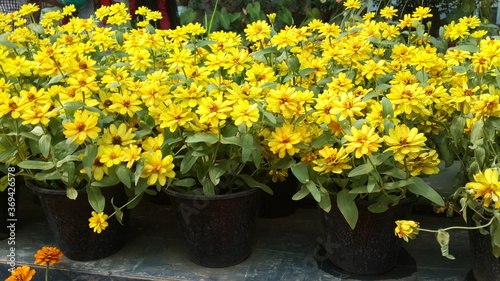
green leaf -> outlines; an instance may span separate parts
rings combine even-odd
[[[445,204],[441,196],[431,187],[422,179],[418,177],[413,177],[409,179],[410,184],[408,186],[408,190],[413,193],[417,195],[420,195],[441,206],[444,206]]]
[[[382,171],[381,174],[389,175],[390,176],[399,179],[405,179],[406,177],[406,172],[405,172],[399,168],[394,167],[390,169],[385,171]]]
[[[0,162],[2,162],[8,158],[14,156],[17,152],[17,147],[13,146],[1,152],[0,153]]]
[[[300,63],[298,58],[295,56],[291,56],[286,60],[286,64],[288,67],[292,72],[296,72],[298,71],[300,67]]]
[[[74,200],[78,197],[78,192],[75,188],[71,187],[68,187],[66,190],[66,194],[69,199]]]
[[[341,190],[337,195],[337,205],[340,211],[352,229],[354,229],[357,223],[358,219],[358,211],[357,207],[355,203],[355,200],[357,196],[356,194],[350,194],[348,190]]]
[[[62,74],[59,74],[55,76],[50,79],[48,83],[49,85],[58,83],[62,80],[63,76]]]
[[[0,39],[0,44],[2,45],[16,49],[19,47],[14,43],[6,39]]]
[[[198,158],[199,157],[191,155],[196,151],[193,150],[188,152],[187,152],[181,162],[180,168],[180,172],[181,174],[185,174],[188,173],[196,162]]]
[[[444,229],[439,229],[437,233],[436,234],[436,239],[441,247],[442,256],[443,256],[449,259],[455,259],[455,257],[449,254],[449,243],[450,237],[449,233],[443,230]]]
[[[354,177],[362,175],[366,175],[372,171],[373,171],[373,167],[370,163],[366,163],[358,166],[349,172],[348,177]]]
[[[312,181],[307,181],[306,184],[306,186],[313,197],[317,202],[320,202],[321,200],[321,194],[319,190],[316,186],[316,184]]]
[[[84,155],[82,160],[82,164],[84,168],[87,175],[91,178],[92,178],[92,166],[97,156],[98,150],[97,146],[95,145],[90,145],[85,148],[85,150]]]
[[[242,146],[241,144],[242,150],[242,162],[244,163],[249,161],[251,156],[252,156],[252,152],[254,148],[254,140],[252,135],[250,134],[243,134],[241,138],[241,140]]]
[[[331,199],[331,198],[328,192],[324,187],[320,188],[321,195],[321,199],[319,202],[319,207],[325,211],[328,212],[331,210],[331,204],[332,206]]]
[[[132,179],[131,181],[132,175],[132,171],[124,166],[120,166],[122,165],[118,166],[116,170],[116,174],[118,178],[127,188],[131,188],[132,186]]]
[[[187,143],[199,143],[201,142],[206,143],[213,144],[217,143],[219,139],[218,135],[211,133],[199,133],[201,134],[191,135],[193,136],[188,136],[185,141]]]
[[[104,211],[105,203],[105,199],[101,192],[100,188],[88,184],[87,188],[88,200],[93,209],[98,213],[100,213]]]
[[[272,189],[268,186],[255,180],[255,179],[248,175],[244,174],[240,174],[239,177],[242,178],[249,187],[259,188],[267,193],[272,195],[273,193]]]
[[[319,148],[330,142],[332,136],[331,131],[325,131],[317,138],[313,139],[312,143],[311,144],[312,148]]]
[[[453,118],[450,128],[450,132],[453,139],[455,143],[459,143],[464,133],[464,129],[466,124],[466,121],[464,117],[460,116],[457,116]]]
[[[43,171],[45,172],[40,172],[35,174],[35,179],[40,181],[49,180],[54,180],[61,179],[60,175],[58,171],[49,171],[51,172]]]
[[[81,109],[81,108],[85,107],[85,103],[81,102],[72,101],[64,104],[64,109],[69,110],[73,109],[73,110],[77,109]]]
[[[296,164],[295,164],[290,167],[295,177],[302,183],[306,183],[309,179],[309,172],[308,167],[305,163],[301,162],[300,162]]]
[[[385,118],[392,118],[395,116],[392,104],[390,100],[384,96],[381,100],[382,110],[382,117]]]
[[[304,185],[302,185],[299,191],[294,194],[292,198],[292,200],[293,200],[297,201],[302,199],[307,196],[310,192],[308,188]]]
[[[40,151],[45,158],[47,158],[50,152],[51,138],[51,136],[46,134],[45,134],[41,136],[39,140],[39,147]]]
[[[481,139],[482,135],[482,130],[484,125],[484,121],[482,120],[477,120],[473,127],[471,131],[471,142],[474,146],[476,144],[479,139]]]
[[[178,180],[174,182],[174,186],[187,187],[191,187],[195,185],[196,183],[196,181],[192,178],[186,178],[184,179]]]
[[[294,24],[294,20],[290,10],[283,6],[281,6],[281,8],[278,12],[278,18],[280,19],[288,25],[292,25]]]
[[[464,51],[467,51],[473,53],[478,52],[478,46],[474,45],[459,45],[457,46],[449,49],[452,49]]]
[[[187,8],[185,11],[180,14],[180,17],[179,15],[181,25],[186,25],[195,21],[197,16],[197,13],[191,8]]]
[[[483,146],[477,146],[474,150],[474,157],[477,162],[479,166],[479,167],[483,167],[485,158],[486,156],[486,152]]]
[[[54,168],[54,163],[52,162],[48,162],[32,160],[26,160],[19,163],[18,162],[18,167],[25,169],[31,169],[48,170]]]
[[[242,145],[242,141],[240,137],[234,136],[230,136],[232,137],[224,137],[221,139],[221,143],[224,144],[235,145],[240,146]]]

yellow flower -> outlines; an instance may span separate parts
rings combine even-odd
[[[421,20],[425,18],[431,17],[434,15],[430,14],[431,10],[429,7],[425,7],[419,6],[421,7],[417,7],[415,11],[413,12],[412,17],[417,19],[420,20]]]
[[[272,176],[272,182],[284,182],[288,176],[288,169],[281,169],[277,170],[270,170],[268,174]]]
[[[81,111],[76,111],[74,115],[76,121],[67,123],[63,123],[64,129],[63,133],[67,139],[72,137],[72,142],[76,142],[78,144],[82,144],[85,140],[88,137],[92,139],[96,139],[101,129],[97,127],[98,117],[92,113],[86,110]]]
[[[393,17],[397,15],[398,9],[396,9],[392,6],[387,6],[380,10],[380,16],[385,18],[389,18]]]
[[[110,167],[114,165],[118,165],[122,161],[123,155],[123,151],[120,145],[114,145],[103,148],[103,152],[100,159],[100,162],[104,164],[108,167]]]
[[[351,127],[351,135],[345,135],[344,137],[348,142],[346,145],[346,152],[349,153],[356,151],[355,156],[356,158],[360,158],[364,155],[368,156],[379,149],[383,140],[376,132],[374,127],[363,125],[359,131],[356,127]]]
[[[441,170],[437,167],[440,162],[439,156],[436,150],[432,150],[428,152],[418,153],[412,153],[408,154],[406,165],[412,176],[418,176],[422,174],[428,174],[426,175],[437,174]],[[404,162],[399,162],[400,168],[404,169]]]
[[[360,1],[361,0],[348,0],[344,2],[343,6],[347,8],[345,9],[360,9],[362,5]]]
[[[24,121],[23,120],[22,125],[29,124],[35,125],[40,123],[44,125],[47,125],[50,121],[49,117],[53,117],[58,116],[56,112],[51,109],[53,109],[53,105],[52,103],[48,103],[42,106],[36,106],[25,110],[21,117]]]
[[[196,112],[200,117],[200,123],[209,122],[216,123],[221,120],[225,120],[227,117],[227,115],[232,109],[228,100],[224,100],[222,96],[221,96],[214,100],[211,97],[203,98],[202,99],[199,106]]]
[[[292,156],[300,150],[293,145],[300,143],[301,139],[301,135],[293,131],[293,124],[286,124],[282,127],[277,127],[274,132],[271,133],[271,139],[268,144],[268,145],[273,153],[278,155],[280,158],[284,158],[287,153]]]
[[[258,20],[258,21],[251,22],[253,23],[247,25],[247,26],[244,30],[247,40],[255,42],[262,40],[269,37],[271,33],[271,26],[266,22],[262,20]]]
[[[138,95],[134,93],[131,94],[129,91],[122,91],[122,93],[113,93],[110,99],[112,103],[109,107],[109,109],[119,113],[119,114],[123,115],[127,114],[130,118],[138,111],[143,110],[140,106],[142,103]]]
[[[63,254],[60,250],[55,247],[47,247],[45,246],[41,248],[43,249],[38,250],[36,254],[34,255],[35,259],[36,259],[34,263],[37,264],[41,265],[50,264],[55,264],[60,263],[60,259],[63,255]]]
[[[108,224],[107,219],[110,217],[102,212],[98,213],[94,211],[93,210],[91,214],[93,216],[87,220],[89,220],[89,228],[93,228],[93,231],[98,233],[99,234],[108,227],[109,223]]]
[[[404,157],[413,152],[417,152],[421,151],[424,144],[427,139],[423,133],[418,133],[418,129],[416,128],[409,129],[405,124],[401,124],[392,129],[389,129],[389,135],[386,135],[383,137],[385,142],[389,147],[384,151],[394,151],[394,157],[396,161],[401,161]]]
[[[347,93],[343,93],[336,99],[332,100],[332,108],[329,112],[335,114],[340,114],[339,121],[345,120],[345,119],[354,117],[355,116],[362,116],[365,114],[361,111],[367,106],[366,102],[362,101],[362,97],[357,97],[351,92]]]
[[[175,177],[174,167],[172,155],[168,155],[162,159],[162,151],[158,150],[152,153],[148,154],[144,163],[144,169],[141,176],[143,178],[148,178],[147,185],[152,185],[157,182],[163,186],[166,184],[166,177],[171,178]]]
[[[122,161],[127,162],[127,163],[126,167],[130,169],[133,165],[135,161],[137,161],[141,159],[141,152],[142,152],[141,148],[134,144],[132,144],[127,147],[123,149]]]
[[[234,124],[237,126],[243,123],[248,127],[252,127],[253,123],[257,122],[259,119],[259,111],[256,103],[252,104],[247,100],[238,100],[237,104],[233,106],[233,111],[231,112],[231,116],[234,121]]]
[[[399,238],[403,238],[407,243],[410,239],[414,239],[419,232],[419,223],[411,220],[399,220],[395,222],[397,226],[396,225],[395,231],[395,235],[399,237]]]
[[[348,155],[344,147],[341,147],[340,149],[329,147],[323,147],[318,153],[321,158],[312,161],[315,165],[312,169],[323,174],[326,173],[333,173],[340,174],[344,170],[350,169],[353,167],[347,163],[352,159]]]
[[[169,132],[175,132],[178,127],[183,127],[188,123],[192,121],[191,109],[175,104],[170,104],[166,110],[162,111],[159,118],[161,122],[160,124],[160,128],[169,128]]]
[[[17,267],[11,272],[11,276],[10,276],[4,281],[31,281],[36,272],[33,268],[32,270],[29,266],[20,266],[22,267]]]
[[[494,208],[500,208],[500,189],[499,174],[497,169],[487,169],[483,172],[479,172],[473,176],[475,181],[467,183],[466,187],[474,191],[474,199],[477,199],[482,196],[483,198],[483,206],[489,207],[492,201],[494,202]]]

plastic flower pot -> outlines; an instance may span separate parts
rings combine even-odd
[[[354,229],[351,228],[336,205],[332,203],[332,210],[328,213],[319,208],[322,230],[322,235],[321,250],[325,250],[328,259],[339,269],[346,272],[357,275],[372,275],[381,274],[388,271],[394,267],[398,260],[401,248],[401,240],[394,233],[395,221],[399,219],[408,217],[416,200],[415,198],[401,200],[396,206],[392,206],[386,211],[382,213],[372,213],[367,209],[371,202],[360,200],[356,201],[359,213],[358,221]],[[332,202],[335,202],[335,198],[332,198]]]
[[[35,186],[32,182],[26,184],[37,194],[39,198],[49,224],[59,248],[67,258],[78,261],[86,261],[102,259],[117,252],[125,245],[130,211],[124,208],[123,226],[113,217],[108,220],[109,226],[99,234],[93,231],[89,226],[89,219],[93,210],[88,202],[87,194],[81,190],[76,200],[72,200],[67,197],[65,189],[60,190],[46,189]],[[106,206],[104,212],[109,215],[114,211],[110,201],[112,197],[115,204],[119,206],[128,202],[123,188],[119,187],[102,188],[101,191],[106,200]]]
[[[195,263],[204,267],[217,268],[232,266],[241,262],[248,258],[252,248],[261,193],[257,188],[232,194],[218,195],[209,197],[201,195],[191,195],[172,191],[167,189],[166,192],[172,200],[173,205],[189,257]]]

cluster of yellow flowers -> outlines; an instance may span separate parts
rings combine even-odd
[[[39,9],[31,4],[23,7],[19,13],[0,16],[0,28],[5,34],[0,41],[0,118],[16,123],[16,129],[1,126],[7,134],[23,128],[37,137],[49,132],[63,136],[81,148],[79,158],[62,156],[45,169],[65,167],[71,162],[86,161],[91,150],[83,147],[97,146],[90,165],[76,166],[97,181],[103,180],[120,166],[139,171],[128,174],[118,173],[119,180],[129,185],[140,177],[147,180],[147,185],[164,185],[177,176],[181,177],[195,160],[209,153],[207,149],[189,150],[184,147],[200,140],[212,144],[237,144],[244,152],[246,144],[250,147],[243,159],[254,162],[257,167],[266,162],[274,179],[284,176],[287,172],[271,167],[281,159],[294,157],[321,174],[340,174],[358,166],[361,160],[383,162],[387,159],[368,158],[374,154],[393,153],[396,168],[412,176],[438,173],[439,155],[430,142],[443,133],[457,112],[465,116],[465,133],[470,133],[477,121],[500,114],[500,92],[495,79],[500,65],[500,41],[485,36],[486,32],[478,29],[480,22],[474,15],[444,27],[444,38],[437,39],[426,33],[422,20],[432,16],[429,8],[420,7],[397,22],[389,21],[398,11],[392,7],[386,7],[359,20],[345,21],[340,25],[313,20],[303,27],[289,26],[275,32],[272,22],[258,21],[248,25],[243,35],[222,31],[209,33],[201,24],[192,23],[169,30],[156,30],[142,23],[135,29],[124,28],[130,17],[123,3],[101,8],[96,11],[97,20],[73,18],[65,25],[58,25],[60,19],[72,10],[68,6],[61,12],[47,13],[36,29],[23,26],[21,16],[28,15]],[[33,160],[51,162],[47,157],[59,151],[20,145],[12,157],[5,156],[1,161],[12,163]],[[159,19],[158,13],[141,8],[139,13],[147,21]],[[96,212],[90,225],[98,232],[106,227]],[[360,1],[345,1],[348,11],[360,9]],[[378,192],[387,186],[374,174]],[[0,149],[9,151],[8,141],[0,138]],[[446,40],[457,40],[459,47],[449,49]],[[385,175],[402,178],[395,170],[385,170]],[[376,22],[375,16],[389,20]],[[42,177],[49,179],[54,175],[46,173]],[[215,185],[220,176],[210,179]],[[328,190],[320,189],[325,196]]]

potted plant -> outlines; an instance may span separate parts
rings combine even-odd
[[[373,13],[360,18],[358,9],[363,6],[358,1],[346,1],[346,8],[352,19],[348,17],[339,25],[313,21],[303,28],[288,27],[269,38],[264,35],[265,25],[261,23],[247,32],[248,38],[254,42],[254,57],[278,69],[280,73],[271,82],[276,83],[266,98],[264,108],[277,119],[271,126],[269,137],[265,139],[270,150],[280,158],[278,167],[289,168],[303,185],[293,198],[299,200],[310,194],[318,202],[324,229],[332,229],[340,233],[322,235],[323,243],[334,264],[349,272],[359,274],[376,274],[389,270],[397,261],[400,245],[392,232],[392,217],[406,216],[415,196],[422,196],[440,205],[444,200],[420,177],[438,172],[439,157],[430,140],[435,131],[427,120],[433,113],[433,105],[438,93],[431,82],[440,73],[435,65],[424,65],[419,61],[411,61],[400,55],[402,48],[411,48],[417,54],[427,53],[426,43],[429,37],[422,29],[421,19],[430,15],[429,11],[421,7],[408,17],[407,23],[396,26],[391,23],[372,21]],[[380,11],[380,16],[388,18],[395,12],[388,7]],[[383,245],[373,245],[371,241],[384,241]],[[428,52],[438,58],[437,49]],[[408,33],[408,39],[399,35],[404,32]],[[351,244],[338,249],[343,242]],[[363,229],[368,232],[357,236]],[[352,241],[340,241],[341,237]],[[357,255],[367,251],[368,255]],[[432,88],[427,95],[427,87]],[[375,215],[367,219],[365,215]],[[354,247],[362,247],[358,252]]]
[[[465,17],[444,27],[444,38],[453,42],[456,47],[445,52],[449,63],[461,75],[448,83],[443,83],[450,93],[443,103],[436,104],[436,115],[441,117],[434,121],[444,129],[434,140],[440,153],[450,166],[453,161],[459,162],[461,167],[455,179],[456,191],[448,198],[446,206],[437,206],[439,211],[452,215],[456,212],[461,213],[468,226],[455,226],[437,230],[430,230],[420,227],[418,223],[411,221],[400,221],[395,233],[403,239],[414,238],[418,230],[435,232],[444,257],[454,258],[449,252],[448,245],[450,237],[449,231],[455,229],[468,229],[473,259],[472,269],[476,280],[492,280],[500,278],[499,248],[500,242],[497,237],[498,227],[497,210],[499,206],[498,199],[498,167],[497,160],[499,148],[498,143],[500,126],[498,94],[499,85],[496,79],[495,56],[490,55],[499,42],[484,36],[488,33],[487,29],[496,27],[489,25],[481,25],[476,17]],[[457,56],[461,58],[455,61],[451,58]],[[463,29],[461,33],[456,33],[459,28]]]
[[[19,170],[16,176],[25,178],[28,186],[38,194],[61,249],[68,258],[78,260],[98,259],[114,253],[125,244],[128,209],[137,205],[155,173],[143,168],[155,164],[159,157],[164,165],[171,156],[158,156],[157,147],[151,144],[151,120],[147,113],[147,107],[136,91],[136,85],[148,83],[142,67],[128,61],[135,59],[130,48],[122,48],[124,35],[129,28],[126,24],[128,14],[124,5],[117,4],[111,12],[105,7],[96,14],[101,14],[107,9],[106,15],[115,17],[107,23],[117,25],[115,30],[109,27],[100,27],[91,19],[71,18],[67,25],[59,26],[59,20],[72,12],[72,6],[67,6],[62,10],[49,13],[39,23],[15,29],[11,34],[3,33],[2,83],[2,100],[0,106],[1,129],[0,144],[2,151],[0,159],[8,168],[16,164]],[[28,16],[39,9],[36,5],[29,4],[20,10]],[[69,209],[65,210],[59,209],[66,205]],[[117,218],[108,221],[112,215]]]

